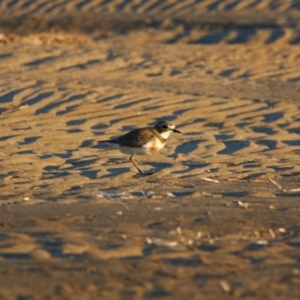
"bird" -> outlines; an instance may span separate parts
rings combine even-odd
[[[127,154],[131,154],[130,159],[132,163],[136,168],[140,174],[145,175],[150,175],[154,173],[145,173],[139,168],[134,160],[134,155],[147,155],[156,153],[164,147],[168,139],[174,131],[176,133],[181,133],[179,130],[175,129],[175,125],[163,120],[159,120],[153,127],[147,127],[135,129],[129,132],[124,135],[114,139],[98,141],[99,144],[106,142],[112,144],[117,148],[123,153]]]

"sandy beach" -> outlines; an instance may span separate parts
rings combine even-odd
[[[194,1],[99,1],[65,1],[59,0],[5,1],[0,3],[0,187],[0,299],[18,300],[47,299],[262,299],[300,299],[300,163],[300,93],[300,7],[297,1],[212,0]],[[135,128],[152,126],[159,118],[174,123],[183,134],[173,134],[159,154],[137,157],[136,161],[143,170],[155,172],[150,176],[139,175],[127,156],[96,141],[119,136]]]

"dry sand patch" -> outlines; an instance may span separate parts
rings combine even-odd
[[[38,1],[2,1],[0,9],[7,18],[1,18],[0,29],[4,29],[0,47],[0,179],[0,263],[1,299],[198,299],[229,299],[236,298],[259,299],[299,299],[299,147],[300,143],[299,90],[299,8],[294,1],[157,1]],[[97,140],[120,135],[134,128],[153,124],[158,118],[172,121],[183,134],[179,136],[172,136],[160,154],[137,159],[144,170],[155,169],[155,174],[146,178],[138,175],[125,154],[97,146]]]

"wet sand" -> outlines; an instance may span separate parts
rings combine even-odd
[[[300,295],[299,225],[300,169],[299,160],[300,132],[299,93],[300,87],[299,24],[300,9],[293,1],[205,1],[197,2],[163,1],[159,2],[113,1],[47,1],[37,0],[26,3],[1,1],[0,13],[5,16],[0,23],[0,129],[0,189],[0,299],[298,299]],[[173,135],[160,153],[152,156],[141,156],[136,159],[141,169],[156,171],[153,175],[144,177],[137,173],[125,154],[97,145],[97,141],[120,135],[134,128],[153,125],[158,118],[173,122],[183,134]]]

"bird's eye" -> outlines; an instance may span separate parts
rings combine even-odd
[[[163,124],[162,127],[163,129],[167,129],[169,127],[165,124]]]

